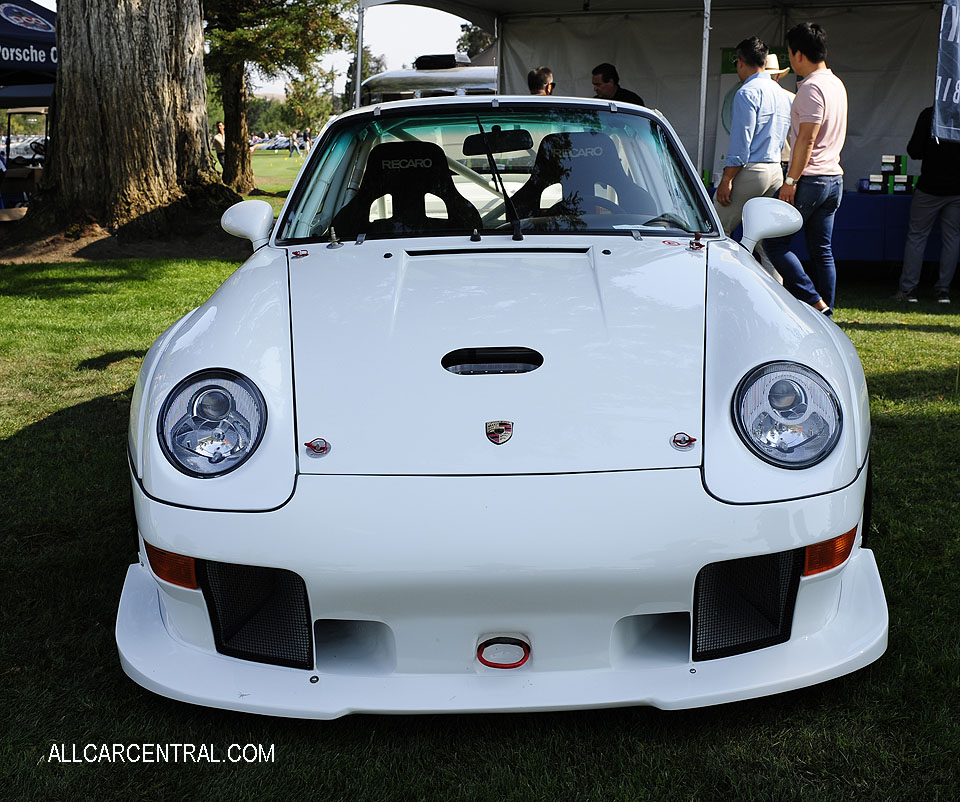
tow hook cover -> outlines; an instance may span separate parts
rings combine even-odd
[[[531,648],[529,643],[521,638],[502,636],[498,636],[485,639],[480,642],[477,649],[477,657],[480,663],[487,667],[499,669],[511,669],[518,668],[525,664],[531,655]]]

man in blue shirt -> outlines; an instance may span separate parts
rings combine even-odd
[[[714,197],[714,202],[726,235],[730,235],[741,221],[743,205],[751,198],[774,195],[782,184],[781,154],[790,126],[790,104],[788,98],[765,70],[768,48],[759,38],[753,37],[741,41],[736,48],[738,76],[743,84],[734,96],[729,147],[725,159],[725,166]],[[772,266],[761,253],[765,268],[772,272]]]

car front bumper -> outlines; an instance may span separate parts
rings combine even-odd
[[[139,684],[164,696],[204,705],[274,715],[327,719],[353,712],[391,713],[536,711],[642,705],[671,709],[723,703],[800,688],[849,673],[879,658],[887,644],[887,610],[875,559],[857,543],[845,564],[800,582],[789,641],[717,660],[692,659],[691,618],[695,577],[705,564],[798,548],[837,536],[860,523],[866,471],[850,487],[824,496],[773,504],[728,505],[707,496],[696,469],[553,476],[473,477],[300,477],[293,497],[284,507],[269,513],[217,513],[173,507],[150,500],[134,485],[141,538],[159,548],[203,559],[292,570],[304,579],[312,622],[361,622],[359,638],[324,644],[318,627],[311,669],[288,668],[226,656],[217,651],[203,594],[158,580],[146,559],[129,567],[115,630],[123,669]],[[477,643],[496,635],[517,635],[531,644],[531,658],[522,667],[507,670],[485,667],[476,658]]]

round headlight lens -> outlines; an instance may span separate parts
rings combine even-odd
[[[266,405],[258,388],[242,375],[225,370],[211,370],[195,374],[180,382],[168,396],[161,410],[158,425],[158,434],[164,454],[173,465],[187,474],[204,478],[222,475],[239,467],[256,449],[263,434],[266,421]]]
[[[227,391],[217,387],[201,391],[194,405],[194,414],[212,421],[217,421],[225,419],[232,408],[231,398]]]
[[[733,416],[739,434],[748,447],[764,460],[784,468],[807,468],[829,456],[839,439],[842,423],[840,407],[835,394],[825,379],[809,368],[791,362],[776,362],[759,367],[742,380],[735,394]]]

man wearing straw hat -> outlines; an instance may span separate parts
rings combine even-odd
[[[780,84],[781,79],[790,72],[790,67],[780,68],[779,60],[777,54],[773,53],[769,53],[766,58],[765,67],[765,71],[773,80],[788,99],[791,107],[796,94],[788,90]],[[788,130],[788,135],[781,153],[781,163],[785,174],[790,161],[791,155],[791,144]]]
[[[741,221],[744,203],[752,198],[773,195],[782,185],[781,153],[790,124],[790,105],[786,96],[766,72],[767,47],[758,37],[751,37],[739,43],[736,49],[736,64],[738,76],[743,84],[734,96],[729,146],[722,175],[714,197],[714,203],[725,233],[729,236]],[[761,252],[761,259],[766,269],[773,274],[773,267]]]

